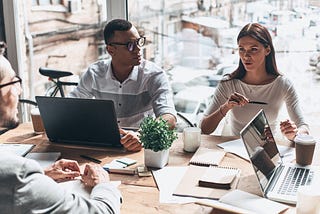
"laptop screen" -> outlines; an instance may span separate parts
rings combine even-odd
[[[262,189],[265,192],[268,182],[277,165],[281,164],[281,158],[268,122],[264,112],[262,108],[249,123],[244,127],[240,133],[242,139],[247,150],[253,167],[255,171]]]
[[[83,99],[79,98],[72,98],[50,97],[37,96],[36,98],[47,136],[51,142],[76,144],[90,146],[118,147],[122,147],[120,140],[120,135],[115,112],[114,108],[114,104],[112,100]]]

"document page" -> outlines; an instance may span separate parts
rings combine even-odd
[[[228,193],[220,198],[220,202],[227,204],[247,210],[251,211],[251,212],[263,214],[275,213],[279,213],[289,208],[288,206],[277,202],[272,201],[268,199],[249,193],[239,190],[232,190],[234,191]]]

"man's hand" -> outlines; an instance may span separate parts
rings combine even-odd
[[[76,177],[80,176],[80,168],[78,163],[76,162],[78,161],[63,159],[56,161],[54,164],[44,170],[45,174],[46,175],[50,177],[56,181],[61,181],[73,179]]]
[[[170,114],[164,114],[159,117],[161,117],[165,120],[166,120],[169,125],[170,129],[174,129],[176,125],[176,117],[174,115]]]
[[[119,130],[120,132],[123,136],[120,141],[123,146],[129,151],[137,152],[141,150],[142,149],[142,145],[141,145],[139,137],[137,132],[130,131],[126,131],[120,128]]]
[[[82,179],[82,182],[87,186],[93,187],[100,183],[106,183],[110,181],[109,175],[100,165],[96,164],[87,164],[85,167],[83,175],[81,175]]]

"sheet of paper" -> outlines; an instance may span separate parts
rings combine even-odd
[[[277,145],[279,152],[283,162],[285,163],[288,162],[292,162],[295,158],[295,149],[292,147],[285,146],[279,145]]]
[[[186,166],[184,167],[165,167],[161,169],[157,170],[153,170],[152,173],[157,184],[159,191],[159,202],[162,203],[186,203],[195,202],[197,199],[190,197],[184,197],[174,196],[172,195],[177,186],[184,175],[188,167]]]
[[[90,187],[85,186],[81,181],[80,178],[78,178],[76,179],[67,181],[58,183],[61,187],[70,192],[73,193],[81,195],[87,198],[89,198],[92,188]],[[111,181],[111,185],[112,184],[116,187],[118,187],[121,183],[121,181]]]
[[[234,154],[248,161],[249,161],[249,157],[248,155],[245,147],[242,140],[240,139],[235,139],[237,140],[228,141],[223,143],[217,144],[218,147],[223,148],[225,152],[233,153]]]
[[[237,207],[251,211],[255,213],[267,214],[272,213],[279,213],[289,208],[288,206],[283,204],[266,199],[256,195],[239,190],[234,190],[220,198],[220,202]]]
[[[218,147],[223,148],[225,152],[233,153],[234,154],[248,161],[249,161],[249,157],[247,153],[246,149],[243,143],[242,139],[235,139],[237,140],[228,141],[223,143],[217,144]],[[282,158],[283,162],[290,162],[295,159],[295,155],[294,148],[286,146],[281,145],[277,145],[279,152]]]

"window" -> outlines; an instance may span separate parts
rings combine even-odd
[[[49,5],[53,5],[62,4],[62,0],[32,0],[32,6],[38,6]]]
[[[144,51],[144,57],[156,63],[170,74],[171,70],[179,69],[185,75],[187,70],[193,69],[194,73],[206,70],[210,71],[214,74],[223,75],[231,72],[238,66],[238,60],[236,37],[242,27],[249,22],[258,22],[266,26],[270,31],[276,51],[276,59],[279,70],[293,82],[300,99],[305,118],[311,127],[320,130],[320,125],[316,122],[317,114],[313,106],[319,106],[320,95],[310,88],[315,87],[320,89],[320,61],[316,59],[319,54],[320,16],[318,15],[320,10],[320,3],[316,1],[300,0],[296,1],[288,0],[279,1],[275,0],[266,1],[256,0],[228,0],[201,1],[201,5],[197,5],[197,0],[192,1],[182,0],[160,0],[156,1],[136,0],[128,0],[128,20],[143,30],[149,42]],[[182,86],[173,81],[172,88],[176,92],[178,87],[183,88],[193,86],[186,84]],[[280,113],[280,120],[289,118],[284,107]],[[308,100],[308,96],[312,101],[311,97],[317,97],[312,105]],[[201,82],[204,78],[199,78],[192,82]],[[180,78],[170,75],[172,81]],[[304,87],[311,84],[313,87]],[[212,87],[216,87],[213,81]]]

